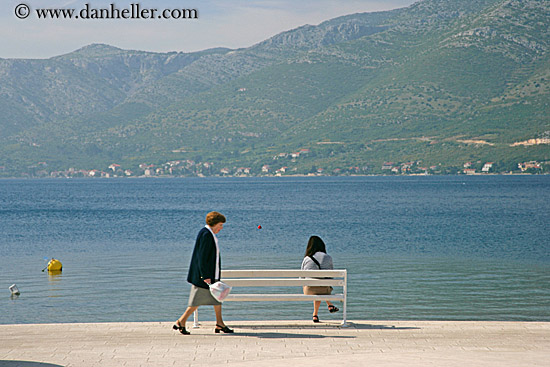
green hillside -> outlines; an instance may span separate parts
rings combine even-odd
[[[216,49],[191,54],[126,51],[104,45],[90,45],[76,52],[46,60],[0,60],[0,175],[43,174],[66,175],[68,167],[123,174],[107,167],[115,163],[137,175],[145,173],[144,166],[156,165],[148,174],[343,174],[407,173],[462,173],[467,161],[478,173],[486,162],[494,162],[489,172],[518,171],[518,163],[536,161],[526,172],[544,172],[550,159],[550,68],[549,47],[550,0],[423,0],[407,8],[386,12],[355,14],[285,32],[252,47],[238,50]]]

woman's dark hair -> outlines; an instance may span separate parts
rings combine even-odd
[[[326,248],[325,244],[321,238],[317,236],[311,236],[309,239],[306,250],[305,257],[312,256],[317,252],[321,252],[326,253]]]

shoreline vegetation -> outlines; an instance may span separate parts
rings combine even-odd
[[[453,174],[429,173],[391,174],[356,174],[340,175],[318,174],[298,174],[276,175],[214,175],[208,176],[202,175],[188,176],[163,175],[145,176],[147,175],[133,176],[69,176],[65,177],[59,176],[52,177],[48,176],[39,177],[29,176],[22,176],[0,177],[0,180],[14,180],[27,179],[42,180],[85,179],[162,179],[193,178],[286,178],[306,178],[329,177],[416,177],[439,176],[482,176],[545,176],[550,175],[549,172],[530,173],[526,172],[500,172],[498,173],[475,173],[471,174],[457,173]]]
[[[125,165],[113,163],[100,169],[83,169],[71,168],[60,171],[50,167],[46,162],[41,162],[26,169],[8,169],[4,166],[0,166],[0,178],[121,178],[144,177],[288,177],[335,176],[417,176],[440,175],[491,175],[500,174],[504,175],[546,174],[550,173],[550,161],[503,162],[488,162],[484,161],[466,162],[460,165],[450,166],[441,163],[433,165],[426,164],[421,161],[393,162],[385,162],[378,164],[360,165],[340,167],[329,164],[322,167],[314,161],[303,164],[308,161],[308,152],[302,152],[301,156],[297,152],[295,156],[274,156],[272,164],[255,164],[248,166],[240,166],[225,165],[218,163],[189,160],[174,160],[159,164],[143,163],[128,169]]]

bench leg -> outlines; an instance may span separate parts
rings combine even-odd
[[[347,323],[347,271],[344,278],[343,295],[344,293],[343,308],[343,316],[342,327],[346,327],[350,326]]]
[[[341,324],[341,327],[346,328],[350,326],[346,321],[346,319],[344,318]]]
[[[343,319],[341,325],[343,327],[349,327],[349,324],[347,322],[347,304],[346,300],[344,300],[343,307]]]
[[[193,328],[199,328],[200,326],[198,315],[198,310],[199,309],[195,310],[193,318],[194,319],[193,324]]]

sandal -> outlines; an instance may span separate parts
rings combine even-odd
[[[312,318],[314,323],[319,323],[320,321],[319,322],[319,317],[316,315],[315,314]]]
[[[190,332],[187,331],[185,327],[180,325],[178,321],[173,327],[174,330],[178,330],[181,334],[186,335],[190,335]]]
[[[215,333],[221,333],[219,332],[228,333],[234,333],[234,330],[231,329],[226,326],[222,326],[218,324],[216,324]]]
[[[335,307],[337,306],[331,305],[327,307],[329,308],[328,309],[330,313],[334,313],[339,311],[339,308]]]

